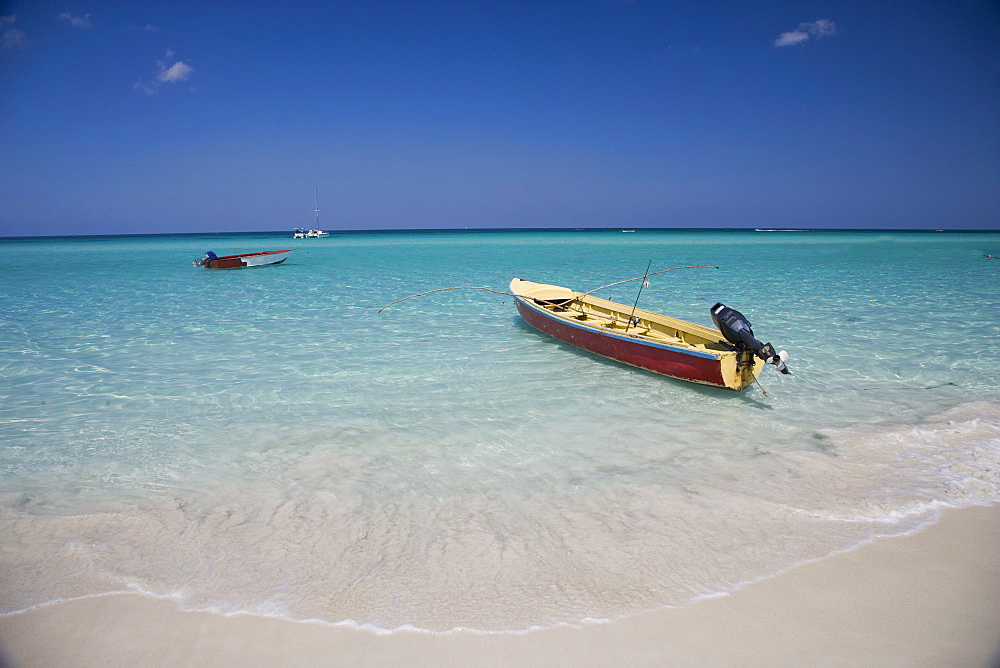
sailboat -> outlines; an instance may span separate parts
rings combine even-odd
[[[314,206],[315,220],[314,227],[308,230],[301,228],[295,228],[293,235],[293,238],[315,238],[329,236],[329,233],[321,230],[319,223],[318,188],[316,188],[314,195]]]

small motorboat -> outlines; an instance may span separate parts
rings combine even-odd
[[[771,343],[763,344],[754,337],[750,324],[742,314],[720,303],[715,304],[710,310],[715,329],[657,313],[613,302],[558,286],[536,283],[515,278],[510,284],[510,291],[515,297],[518,311],[527,323],[540,331],[591,353],[678,379],[740,391],[753,384],[765,363],[774,364],[781,373],[790,373],[785,365],[787,352],[776,353]]]
[[[208,269],[234,269],[275,265],[284,262],[293,249],[286,249],[218,256],[210,250],[201,258],[192,262],[195,267],[204,267]]]

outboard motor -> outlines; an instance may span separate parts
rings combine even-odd
[[[198,267],[208,265],[210,266],[211,261],[217,259],[217,255],[211,251],[207,251],[205,255],[201,258],[193,262],[193,266]]]
[[[716,303],[711,309],[712,319],[723,335],[738,351],[749,351],[767,363],[775,365],[779,372],[786,374],[790,373],[784,362],[788,357],[784,350],[777,354],[770,343],[763,344],[755,338],[749,321],[739,312],[720,303]]]

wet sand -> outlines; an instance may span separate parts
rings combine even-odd
[[[910,536],[879,539],[855,550],[798,566],[777,576],[747,584],[733,594],[700,601],[687,607],[645,613],[611,623],[510,634],[455,633],[439,635],[411,632],[377,635],[362,630],[239,615],[230,617],[178,610],[175,602],[132,594],[107,595],[55,604],[0,618],[0,666],[34,667],[134,665],[139,666],[308,666],[318,665],[385,666],[675,666],[1000,666],[1000,506],[945,511],[940,522]]]

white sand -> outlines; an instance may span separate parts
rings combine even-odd
[[[646,613],[624,620],[577,629],[561,628],[515,635],[431,634],[404,632],[380,636],[352,629],[244,616],[226,617],[205,613],[179,611],[173,602],[134,595],[114,595],[66,602],[0,618],[0,666],[280,666],[353,665],[430,666],[730,666],[1000,666],[1000,506],[947,511],[940,522],[913,536],[880,539],[857,550],[794,568],[784,574],[747,585],[732,595],[705,600],[685,608]]]

